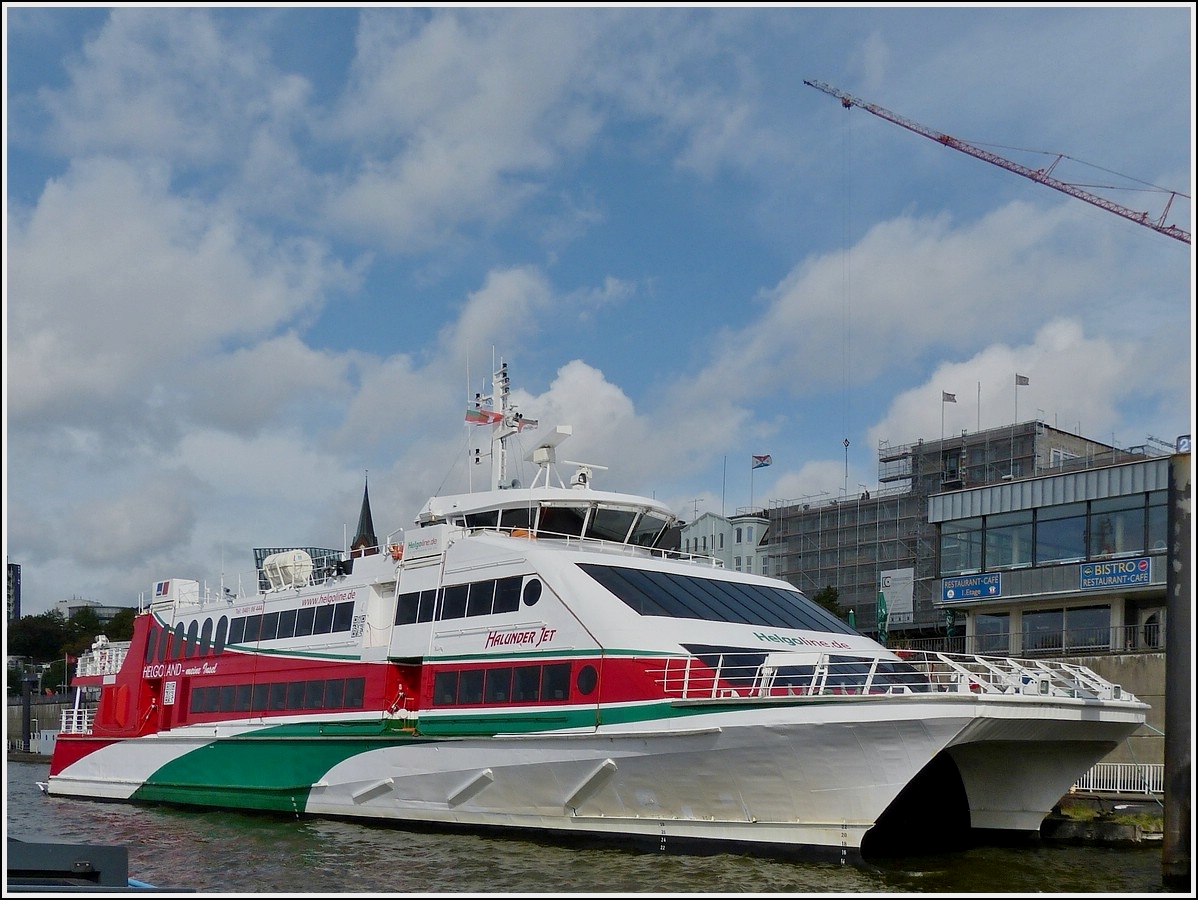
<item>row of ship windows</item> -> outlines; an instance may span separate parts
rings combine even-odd
[[[440,671],[435,675],[433,704],[437,706],[519,704],[546,702],[564,702],[569,701],[572,665],[568,663],[557,663],[541,666],[535,665]],[[587,664],[580,668],[576,682],[577,691],[583,696],[591,695],[597,686],[598,674],[595,666]]]
[[[291,609],[230,619],[222,615],[215,624],[210,617],[200,625],[199,620],[193,620],[186,629],[181,621],[173,629],[164,629],[155,637],[152,633],[146,645],[145,662],[185,659],[223,653],[226,645],[349,631],[352,625],[354,601],[331,605]]]
[[[343,679],[305,680],[301,681],[193,687],[191,694],[190,713],[210,713],[353,709],[359,709],[364,707],[365,677]]]
[[[398,598],[394,624],[400,625],[487,615],[518,611],[521,601],[527,606],[536,605],[542,593],[542,584],[537,578],[530,578],[525,584],[523,575],[464,584],[446,586],[439,590],[435,589],[403,593]]]

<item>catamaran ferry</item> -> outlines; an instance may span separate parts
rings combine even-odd
[[[533,424],[510,401],[507,365],[501,364],[487,396],[477,395],[465,417],[490,431],[490,489],[429,499],[414,524],[377,541],[365,493],[360,538],[346,551],[291,547],[257,551],[257,588],[250,594],[201,590],[198,581],[175,577],[156,582],[128,643],[97,642],[77,663],[75,707],[64,714],[47,784],[49,795],[376,820],[416,827],[487,829],[587,841],[632,842],[658,850],[735,849],[854,863],[915,835],[935,849],[972,829],[1032,834],[1076,779],[1144,722],[1147,705],[1085,668],[1056,662],[887,650],[815,604],[786,581],[726,569],[715,559],[666,549],[676,516],[657,500],[594,489],[594,465],[575,464],[567,485],[557,474],[557,449],[570,427],[553,428],[527,457],[538,469],[527,488],[507,479],[508,440]]]

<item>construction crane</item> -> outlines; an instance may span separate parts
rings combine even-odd
[[[1052,171],[1064,156],[1059,155],[1051,165],[1044,169],[1031,169],[995,154],[919,124],[876,105],[859,99],[822,82],[805,80],[804,83],[839,99],[846,110],[857,106],[877,116],[949,147],[998,166],[1121,216],[1185,243],[1191,243],[1190,233],[1176,226],[1164,224],[1174,200],[1178,195],[1189,200],[1188,195],[1172,192],[1159,221],[1150,219],[1147,212],[1137,212],[1052,177]]]

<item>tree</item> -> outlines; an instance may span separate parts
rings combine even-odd
[[[111,641],[131,641],[133,636],[134,622],[137,612],[136,608],[128,607],[120,610],[105,626],[105,633]]]
[[[61,658],[64,652],[73,656],[77,656],[89,649],[97,636],[102,633],[106,633],[96,612],[90,608],[85,606],[78,609],[68,623],[66,639],[56,657]]]
[[[56,609],[34,616],[25,616],[14,622],[9,623],[6,646],[6,655],[27,657],[35,663],[49,662],[62,657],[64,646],[70,638],[69,626],[62,612]]]

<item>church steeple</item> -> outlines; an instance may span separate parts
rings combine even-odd
[[[368,494],[368,476],[367,476],[356,535],[351,545],[351,556],[358,556],[373,555],[379,553],[378,540],[374,530]]]

